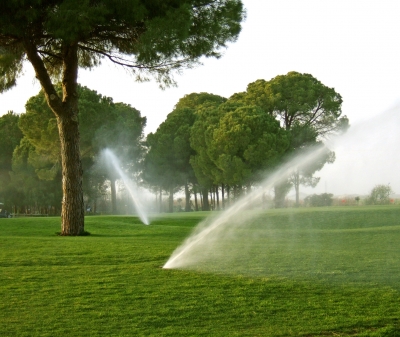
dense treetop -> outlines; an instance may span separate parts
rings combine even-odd
[[[167,85],[171,83],[170,72],[175,69],[192,66],[198,62],[200,57],[220,57],[220,48],[236,40],[241,28],[240,24],[244,16],[242,4],[240,0],[162,0],[28,0],[1,1],[0,8],[0,92],[13,86],[17,77],[21,74],[23,62],[26,56],[34,63],[39,55],[49,73],[54,77],[60,76],[65,69],[66,53],[70,53],[73,46],[78,52],[78,65],[84,68],[96,66],[104,59],[132,69],[139,77],[143,76],[143,72],[155,74],[157,79]]]

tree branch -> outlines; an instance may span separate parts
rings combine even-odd
[[[138,64],[134,64],[133,61],[127,60],[123,58],[98,49],[93,48],[79,44],[78,47],[84,50],[99,54],[107,58],[112,62],[119,65],[130,68],[135,68],[141,70],[160,70],[164,68],[175,67],[182,65],[191,60],[190,57],[182,60],[178,60],[173,62],[161,62],[157,64],[153,65]]]
[[[48,72],[34,44],[29,40],[25,39],[23,42],[24,47],[28,59],[31,63],[35,71],[36,77],[39,81],[42,87],[45,94],[47,100],[50,106],[55,113],[58,111],[62,111],[62,102],[55,89]]]

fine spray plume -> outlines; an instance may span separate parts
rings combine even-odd
[[[255,188],[228,208],[214,216],[209,217],[199,223],[192,233],[173,253],[162,268],[169,269],[189,269],[228,273],[251,273],[248,263],[249,258],[264,263],[272,263],[269,256],[262,256],[262,248],[256,250],[255,246],[266,244],[259,239],[268,236],[270,245],[274,244],[275,235],[283,234],[268,225],[268,217],[265,209],[255,205],[279,183],[286,180],[299,166],[304,166],[316,160],[330,151],[335,151],[336,160],[333,164],[325,165],[319,174],[330,186],[335,194],[354,193],[367,194],[377,184],[389,184],[394,191],[400,191],[400,157],[397,150],[400,145],[400,108],[398,106],[367,121],[352,125],[344,134],[333,136],[325,140],[323,145],[311,148],[287,162],[280,167],[271,174],[267,174],[264,180]],[[294,224],[289,224],[290,232],[286,235],[295,237],[297,228]],[[257,231],[251,226],[262,217],[262,233],[257,226]],[[294,249],[292,242],[286,249]],[[254,265],[250,268],[257,270],[260,266]]]
[[[150,224],[149,220],[148,213],[145,203],[140,200],[145,200],[145,195],[144,191],[139,188],[131,178],[122,170],[120,161],[113,151],[109,149],[104,149],[101,154],[102,161],[106,163],[107,170],[111,173],[116,174],[123,183],[131,198],[131,200],[138,216],[143,223],[143,224],[148,225]]]

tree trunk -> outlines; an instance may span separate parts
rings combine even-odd
[[[28,59],[31,63],[35,71],[36,77],[39,80],[49,106],[54,113],[57,119],[61,148],[62,180],[62,189],[63,193],[61,217],[61,235],[84,235],[84,207],[82,183],[82,178],[83,174],[79,147],[80,139],[78,125],[78,101],[77,88],[78,66],[78,47],[77,43],[64,44],[62,50],[62,79],[63,97],[61,99],[56,91],[46,67],[35,46],[29,39],[23,41],[26,54]]]
[[[83,175],[80,156],[79,143],[79,136],[78,123],[67,117],[68,118],[58,118],[58,126],[61,145],[62,173],[62,187],[63,193],[61,217],[62,221],[61,228],[61,235],[80,235],[84,234],[84,206],[82,184],[82,175]]]
[[[190,193],[188,184],[186,182],[185,187],[185,210],[186,212],[190,212],[191,211],[190,200]]]
[[[112,214],[117,214],[117,209],[116,192],[116,180],[115,178],[111,178],[110,180],[111,190],[111,198],[112,210]]]
[[[225,187],[223,183],[221,186],[221,192],[222,206],[223,211],[225,208],[225,202],[224,193]]]
[[[162,213],[163,209],[162,200],[162,189],[160,186],[159,199],[159,213]]]
[[[203,200],[202,205],[202,210],[205,211],[209,211],[210,209],[210,207],[208,199],[208,190],[207,188],[203,188],[202,191]]]
[[[197,196],[197,192],[196,189],[194,193],[195,203],[195,210],[198,211],[199,211],[198,202]]]
[[[299,189],[300,181],[299,172],[297,169],[294,174],[294,183],[296,198],[296,207],[299,207]]]
[[[216,198],[216,209],[219,210],[220,210],[219,195],[218,184],[215,188]]]
[[[172,213],[173,213],[173,197],[174,193],[173,191],[173,187],[170,187],[169,202],[169,212]]]

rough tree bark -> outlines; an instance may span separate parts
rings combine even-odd
[[[84,207],[82,183],[82,178],[83,174],[79,146],[80,138],[78,124],[78,103],[77,86],[78,64],[78,48],[76,43],[64,44],[60,57],[63,63],[62,82],[63,97],[61,99],[57,93],[45,66],[34,45],[31,41],[27,40],[24,43],[27,57],[33,66],[36,76],[39,81],[44,92],[47,102],[57,119],[61,148],[62,182],[63,197],[62,201],[61,222],[61,235],[70,235],[72,236],[84,234]]]

